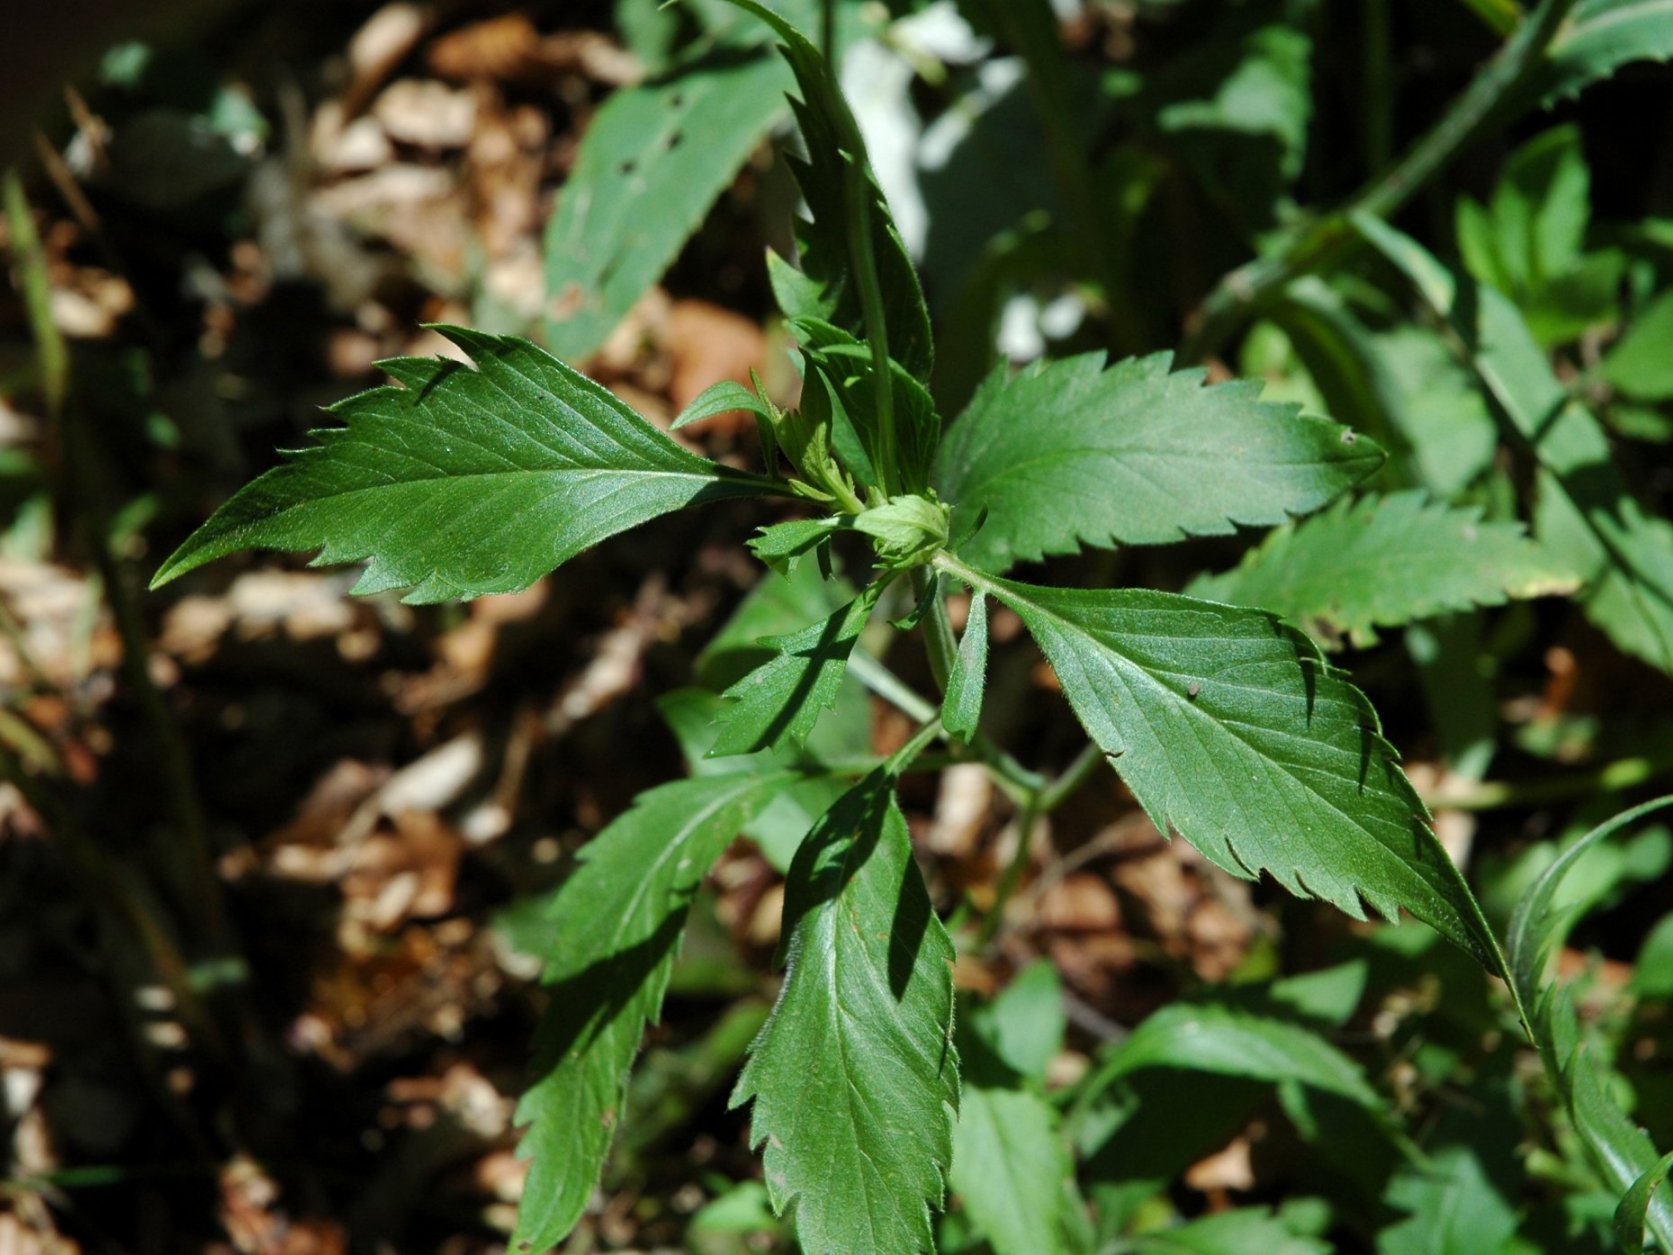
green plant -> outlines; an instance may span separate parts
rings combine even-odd
[[[798,346],[803,397],[794,411],[735,383],[706,392],[675,425],[735,409],[757,417],[762,470],[743,474],[687,452],[598,385],[524,341],[446,327],[474,364],[403,359],[384,365],[396,382],[336,405],[342,425],[238,493],[161,567],[159,583],[243,547],[318,550],[320,562],[366,561],[360,593],[402,589],[414,603],[521,589],[598,540],[686,506],[739,497],[785,498],[817,513],[764,527],[752,548],[805,596],[802,620],[748,642],[767,651],[716,700],[673,704],[695,773],[649,792],[591,842],[550,906],[559,924],[545,977],[553,992],[522,1114],[533,1165],[516,1241],[549,1246],[575,1225],[602,1171],[645,1025],[658,1017],[689,903],[733,836],[753,829],[786,866],[784,983],[733,1096],[750,1104],[770,1198],[809,1251],[927,1250],[949,1180],[995,1250],[1081,1249],[1093,1241],[1073,1194],[1065,1135],[1090,1148],[1119,1088],[1157,1066],[1279,1086],[1296,1124],[1319,1129],[1334,1101],[1407,1150],[1385,1101],[1318,1029],[1350,1014],[1364,977],[1277,981],[1258,998],[1215,997],[1159,1012],[1105,1057],[1063,1111],[1042,1093],[1051,1042],[1024,1042],[1028,985],[954,1023],[953,942],[918,875],[894,785],[935,742],[990,768],[1023,809],[1023,835],[1106,759],[1164,834],[1183,836],[1225,871],[1329,902],[1353,917],[1416,915],[1506,984],[1543,1047],[1585,1147],[1620,1194],[1627,1238],[1669,1229],[1651,1203],[1661,1166],[1589,1069],[1572,1015],[1539,993],[1557,863],[1513,928],[1510,959],[1441,843],[1366,699],[1280,611],[1330,642],[1514,598],[1574,589],[1627,650],[1667,665],[1668,533],[1598,468],[1614,466],[1595,421],[1564,392],[1538,350],[1598,314],[1567,301],[1558,280],[1593,270],[1571,238],[1557,275],[1489,252],[1480,208],[1465,213],[1466,259],[1517,291],[1502,295],[1446,270],[1382,221],[1507,94],[1548,71],[1564,89],[1622,59],[1586,40],[1586,22],[1650,20],[1629,5],[1542,3],[1450,124],[1364,198],[1281,239],[1250,279],[1209,302],[1198,348],[1216,346],[1239,317],[1266,315],[1296,343],[1355,351],[1372,336],[1334,292],[1303,287],[1308,273],[1368,242],[1431,306],[1433,338],[1476,372],[1549,483],[1541,508],[1568,511],[1569,529],[1531,541],[1519,525],[1422,479],[1426,443],[1385,422],[1401,475],[1391,493],[1344,498],[1385,467],[1385,450],[1369,435],[1151,355],[1108,364],[1102,352],[989,373],[944,433],[935,398],[931,319],[848,109],[818,49],[775,12],[735,0],[777,33],[802,96],[794,106],[809,156],[796,170],[811,216],[800,224],[800,269],[772,260],[773,291]],[[1027,770],[980,731],[992,604],[1018,617],[1052,665],[1092,745],[1055,779]],[[1054,587],[1011,579],[1011,566],[1056,555],[1233,533],[1238,526],[1278,528],[1241,566],[1178,593]],[[887,759],[832,753],[820,725],[860,672],[919,725]],[[922,633],[940,704],[903,687],[858,649],[865,626],[883,606]],[[1315,1221],[1253,1211],[1199,1221],[1188,1249],[1317,1248]],[[1450,1212],[1433,1164],[1414,1152],[1390,1197],[1413,1216],[1389,1245],[1421,1250]],[[864,538],[870,570],[857,593],[835,575],[845,533]],[[1053,153],[1072,204],[1090,194],[1069,134]],[[954,586],[972,594],[962,639],[954,638],[945,603]],[[1112,289],[1121,263],[1096,251],[1083,262]],[[1545,312],[1535,339],[1512,297]],[[607,293],[596,319],[611,322],[627,297]],[[1060,129],[1064,103],[1041,93]]]

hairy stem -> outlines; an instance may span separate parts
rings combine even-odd
[[[1505,113],[1527,107],[1524,88],[1541,66],[1543,54],[1578,0],[1542,0],[1430,131],[1420,138],[1391,169],[1362,189],[1341,209],[1317,218],[1290,234],[1283,244],[1224,276],[1193,318],[1195,326],[1180,354],[1183,363],[1198,363],[1220,350],[1227,340],[1295,278],[1339,263],[1359,242],[1349,220],[1360,213],[1383,219],[1395,213],[1489,127],[1503,121]]]

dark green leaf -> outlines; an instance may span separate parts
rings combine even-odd
[[[573,170],[562,188],[546,237],[548,309],[547,342],[558,355],[575,362],[592,355],[645,291],[658,280],[742,164],[785,112],[786,77],[782,64],[770,55],[727,49],[677,69],[666,79],[613,91],[586,128]]]
[[[988,623],[986,597],[976,592],[971,599],[969,612],[952,671],[949,675],[941,722],[949,734],[968,741],[978,725],[985,685],[988,649]]]
[[[240,548],[321,549],[317,563],[368,560],[356,593],[408,588],[406,601],[429,602],[523,589],[573,555],[609,536],[686,505],[766,491],[764,482],[729,471],[680,448],[607,391],[527,342],[452,327],[441,331],[475,359],[475,368],[446,359],[398,359],[382,364],[401,386],[371,388],[331,408],[347,425],[318,431],[319,446],[301,450],[236,493],[161,566],[153,587]]]
[[[958,1099],[957,1061],[951,1040],[953,946],[933,911],[913,861],[906,823],[893,797],[892,781],[880,771],[860,783],[833,807],[804,844],[786,886],[787,969],[777,1005],[737,1085],[733,1105],[753,1100],[752,1141],[765,1144],[766,1181],[776,1210],[794,1205],[798,1238],[808,1255],[843,1255],[863,1251],[912,1253],[932,1249],[930,1206],[941,1204]]]
[[[802,95],[802,101],[791,101],[810,157],[792,163],[812,217],[800,231],[801,271],[811,282],[783,312],[792,316],[809,312],[809,298],[817,299],[817,315],[860,338],[866,334],[855,258],[851,255],[850,240],[866,240],[883,296],[888,355],[919,380],[928,381],[933,363],[931,329],[916,271],[894,227],[883,195],[870,172],[863,139],[838,85],[818,49],[781,16],[753,0],[729,0],[769,24],[780,39]],[[856,174],[865,193],[859,205],[850,194]],[[866,231],[852,230],[857,215],[863,215]]]
[[[1328,901],[1358,919],[1368,907],[1392,919],[1402,906],[1474,955],[1492,972],[1504,971],[1497,944],[1466,884],[1432,832],[1426,811],[1405,778],[1365,696],[1323,662],[1312,643],[1271,616],[1160,592],[1067,590],[1019,584],[949,563],[950,572],[997,598],[1021,616],[1054,668],[1075,712],[1162,833],[1181,835],[1226,871],[1250,879],[1267,870],[1291,892]]]
[[[777,650],[773,658],[732,685],[724,695],[733,703],[723,711],[724,728],[710,754],[714,756],[749,753],[804,742],[823,712],[835,701],[851,652],[881,589],[875,584],[841,610],[801,631],[762,642]]]
[[[1036,364],[1009,379],[1003,369],[990,376],[948,434],[936,458],[935,485],[958,510],[956,529],[987,509],[987,522],[962,549],[967,560],[991,569],[1091,545],[1165,543],[1191,535],[1229,535],[1237,524],[1266,526],[1316,509],[1382,465],[1383,455],[1374,444],[1325,419],[1301,416],[1295,407],[1261,403],[1258,385],[1239,382],[1203,388],[1201,371],[1169,372],[1168,354],[1126,360],[1106,370],[1102,354]]]
[[[1234,570],[1194,580],[1187,592],[1205,599],[1272,610],[1303,625],[1369,642],[1374,626],[1395,626],[1451,610],[1573,590],[1580,583],[1526,537],[1520,524],[1482,522],[1480,507],[1453,508],[1427,501],[1422,491],[1344,501],[1319,516],[1276,530]]]
[[[700,776],[739,773],[769,774],[794,769],[800,774],[742,827],[741,833],[755,841],[770,864],[781,873],[788,873],[800,844],[816,822],[851,786],[855,776],[878,765],[870,750],[869,702],[863,689],[850,678],[841,688],[836,708],[820,721],[807,746],[797,751],[782,750],[715,758],[707,756],[720,729],[721,696],[703,689],[678,689],[658,699],[659,711],[676,736],[691,773]],[[828,758],[841,764],[840,770],[824,766]]]
[[[1472,284],[1448,271],[1419,245],[1379,220],[1361,215],[1353,219],[1360,234],[1409,277],[1420,296],[1453,325],[1471,367],[1477,372],[1509,429],[1531,449],[1540,466],[1536,536],[1561,565],[1580,574],[1588,586],[1581,597],[1588,616],[1622,648],[1666,670],[1673,670],[1673,525],[1648,513],[1631,494],[1613,459],[1607,433],[1589,411],[1571,399],[1513,305],[1493,288]]]
[[[1558,857],[1520,901],[1506,937],[1513,988],[1539,1046],[1548,1075],[1563,1098],[1588,1157],[1610,1187],[1624,1196],[1656,1166],[1659,1156],[1646,1134],[1632,1123],[1611,1098],[1595,1054],[1583,1046],[1578,1018],[1567,990],[1545,987],[1545,974],[1551,955],[1564,941],[1576,913],[1558,908],[1558,893],[1568,872],[1592,849],[1644,815],[1673,805],[1673,797],[1661,797],[1622,812],[1585,834]],[[1665,1249],[1673,1239],[1673,1202],[1646,1189],[1647,1223]]]
[[[1665,61],[1673,56],[1673,11],[1664,0],[1581,0],[1548,50],[1549,65],[1542,84],[1546,103],[1575,94],[1593,82],[1609,76],[1626,63],[1647,59]]]
[[[598,1182],[606,1152],[621,1117],[628,1076],[646,1024],[657,1017],[693,892],[739,828],[796,777],[783,771],[682,780],[651,790],[584,848],[578,867],[553,897],[549,912],[558,925],[556,946],[543,978],[553,989],[536,1040],[535,1079],[517,1107],[517,1124],[528,1126],[519,1152],[532,1159],[514,1240],[542,1250],[558,1242],[576,1222]]]

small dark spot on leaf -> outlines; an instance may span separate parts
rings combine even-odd
[[[637,167],[637,161],[633,158],[629,158],[622,161],[618,168],[620,174],[624,176],[631,175]]]

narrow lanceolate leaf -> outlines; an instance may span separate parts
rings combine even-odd
[[[1503,958],[1477,903],[1431,830],[1426,811],[1404,776],[1365,696],[1325,663],[1310,641],[1269,614],[1137,589],[1102,591],[1047,588],[998,579],[956,563],[944,563],[951,573],[999,599],[1022,618],[1053,666],[1078,717],[1162,832],[1182,835],[1219,866],[1246,879],[1267,872],[1298,896],[1323,898],[1358,919],[1367,907],[1392,919],[1402,906],[1471,953],[1494,973],[1503,972]]]
[[[520,590],[580,551],[611,535],[690,504],[771,490],[762,481],[725,470],[679,447],[608,392],[526,341],[445,327],[442,332],[474,358],[476,367],[446,359],[398,359],[382,364],[399,385],[373,388],[331,407],[345,425],[318,431],[319,445],[297,452],[235,494],[161,566],[153,586],[239,549],[321,550],[316,563],[368,561],[356,593],[408,588],[407,601],[426,602]]]
[[[729,0],[767,23],[779,38],[803,99],[792,103],[810,158],[791,162],[812,217],[799,230],[801,272],[808,283],[775,282],[775,288],[788,295],[794,285],[796,307],[783,310],[788,316],[815,315],[860,337],[867,333],[853,243],[864,240],[881,289],[888,355],[919,380],[927,381],[934,361],[930,323],[916,271],[895,228],[885,200],[872,175],[860,130],[818,48],[781,16],[753,0]]]
[[[1373,443],[1326,419],[1304,416],[1293,406],[1262,403],[1257,384],[1239,382],[1203,387],[1201,370],[1170,373],[1167,353],[1126,360],[1106,369],[1101,353],[1037,364],[1008,379],[1002,368],[987,379],[937,451],[934,482],[942,498],[958,507],[954,533],[987,510],[987,521],[961,549],[965,559],[991,570],[1089,545],[1166,543],[1189,535],[1230,534],[1236,525],[1271,525],[1317,509],[1382,465],[1383,454]]]
[[[645,291],[660,278],[721,192],[731,183],[743,162],[787,111],[783,94],[789,79],[780,60],[764,51],[751,54],[729,49],[687,64],[658,81],[619,89],[611,94],[589,123],[547,232],[547,341],[560,356],[575,362],[592,355]]]
[[[1276,1083],[1293,1082],[1343,1097],[1373,1112],[1383,1111],[1384,1103],[1356,1063],[1310,1028],[1225,1005],[1207,1003],[1197,1005],[1175,1004],[1150,1015],[1115,1049],[1097,1075],[1099,1084],[1107,1084],[1120,1077],[1149,1067],[1175,1068]]]
[[[1343,502],[1315,518],[1276,530],[1234,570],[1196,580],[1187,591],[1194,597],[1271,610],[1324,633],[1368,638],[1374,626],[1396,626],[1448,611],[1573,590],[1580,582],[1526,536],[1520,523],[1483,523],[1479,507],[1457,508],[1427,501],[1422,491]]]
[[[681,780],[650,791],[584,848],[579,866],[555,894],[549,912],[559,925],[556,946],[545,973],[552,997],[536,1038],[535,1079],[518,1106],[517,1122],[528,1127],[519,1152],[532,1159],[513,1246],[542,1251],[559,1241],[576,1222],[597,1184],[612,1135],[621,1117],[629,1072],[646,1024],[658,1016],[692,893],[735,834],[796,778],[795,772],[769,771]]]
[[[787,971],[777,1004],[755,1045],[732,1098],[735,1106],[753,1099],[752,1141],[764,1145],[765,1178],[776,1211],[793,1205],[798,1237],[807,1255],[842,1255],[862,1251],[910,1253],[932,1250],[930,1207],[941,1203],[958,1098],[957,1059],[951,1040],[953,950],[913,863],[906,822],[893,797],[892,781],[879,771],[843,796],[803,843],[786,888]]]
[[[962,1090],[949,1180],[970,1220],[997,1255],[1068,1255],[1073,1249],[1068,1209],[1074,1200],[1069,1188],[1075,1171],[1060,1131],[1057,1111],[1029,1089],[965,1085]]]
[[[1673,6],[1665,0],[1581,0],[1548,51],[1548,65],[1542,84],[1547,105],[1562,97],[1574,95],[1592,83],[1611,75],[1622,65],[1645,59],[1665,61],[1673,56]]]
[[[713,757],[748,753],[804,742],[821,715],[834,702],[851,653],[881,588],[875,585],[828,618],[801,631],[764,641],[778,651],[773,658],[732,685],[724,695],[733,702],[723,713],[724,726],[709,756]]]
[[[972,596],[968,618],[948,682],[941,722],[948,733],[967,740],[975,731],[979,720],[985,683],[988,652],[988,619],[986,598],[978,592]]]

